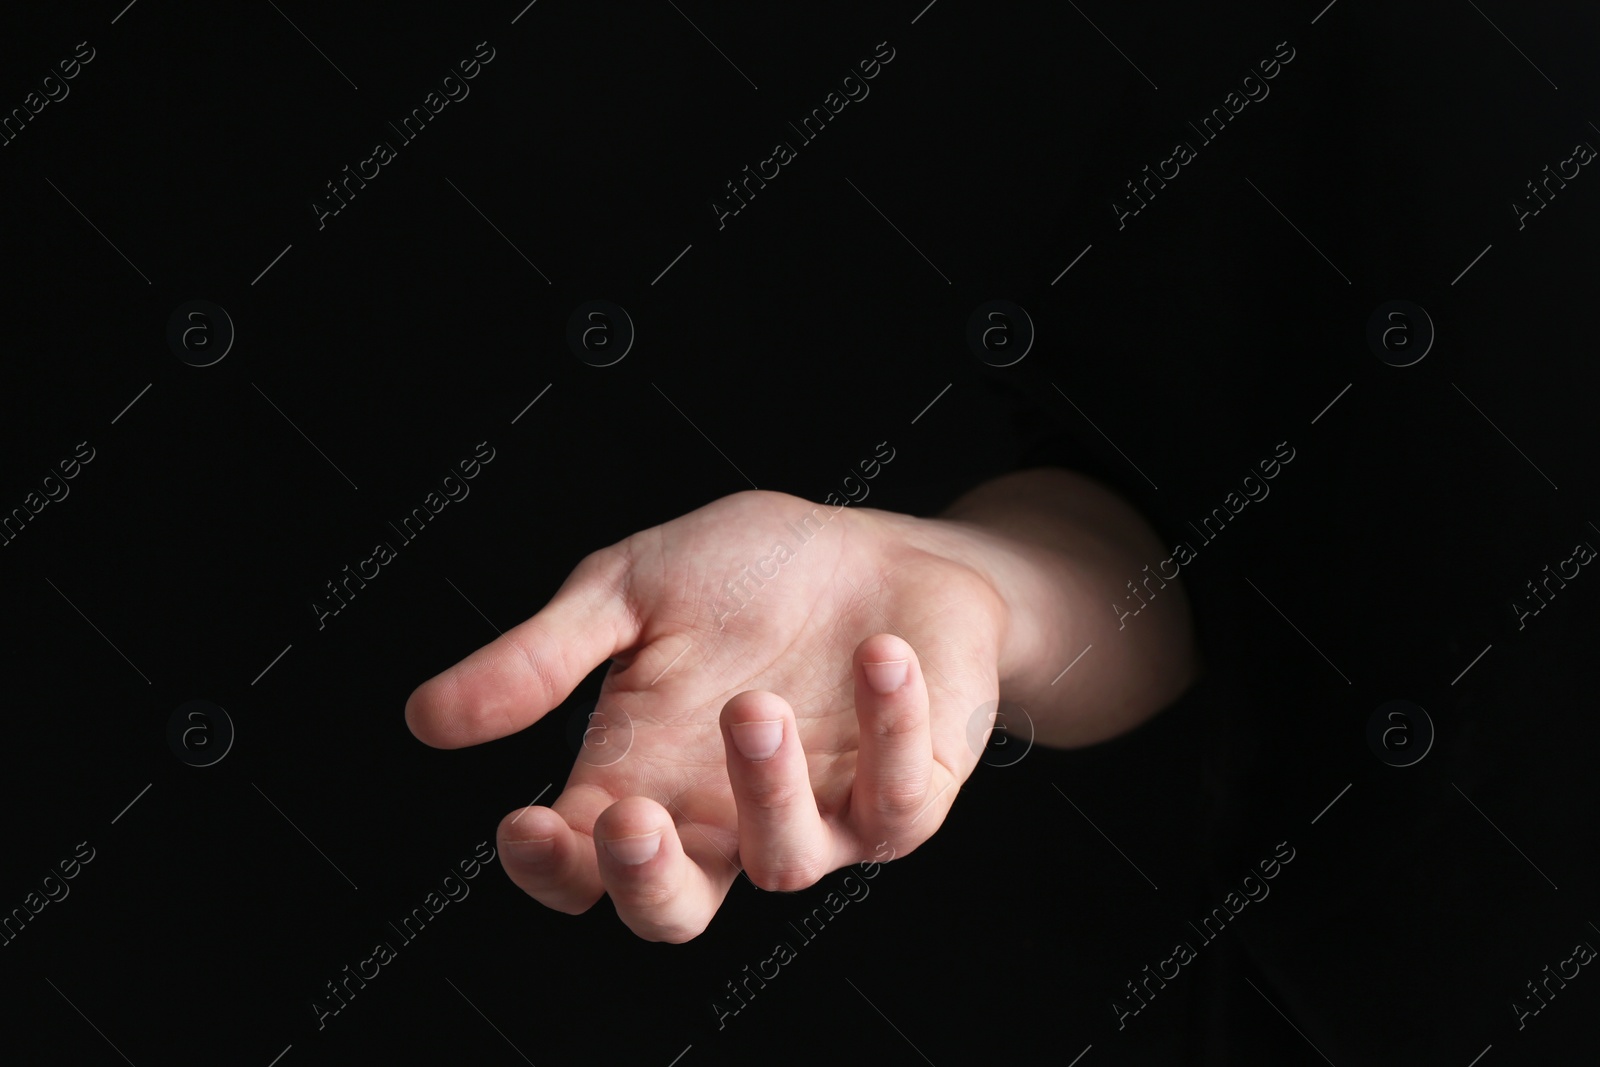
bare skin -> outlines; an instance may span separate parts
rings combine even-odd
[[[1185,600],[1176,581],[1132,624],[1120,628],[1110,603],[1125,596],[1124,582],[1167,555],[1139,515],[1098,484],[1063,470],[1041,469],[1003,475],[966,494],[937,519],[816,504],[779,492],[750,491],[727,497],[585,557],[542,611],[415,690],[405,708],[410,730],[429,746],[454,749],[511,735],[555,709],[594,668],[612,659],[581,755],[558,799],[507,814],[497,833],[503,867],[523,890],[555,911],[580,914],[608,894],[624,924],[648,940],[684,942],[704,931],[741,870],[763,890],[800,890],[845,865],[908,853],[933,836],[977,763],[999,698],[1025,706],[1041,744],[1073,747],[1117,735],[1156,713],[1185,689],[1197,671]],[[795,530],[810,515],[809,540]]]

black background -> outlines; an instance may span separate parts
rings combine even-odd
[[[1591,579],[1585,571],[1521,629],[1511,602],[1597,530],[1592,285],[1600,192],[1588,166],[1520,230],[1511,202],[1596,130],[1593,15],[1569,5],[1313,3],[805,6],[535,3],[326,7],[113,1],[0,16],[0,108],[8,113],[84,40],[96,56],[1,152],[3,512],[10,514],[84,440],[96,457],[0,551],[10,701],[4,760],[4,913],[86,840],[96,856],[1,952],[0,1043],[25,1063],[721,1062],[1440,1063],[1574,1062],[1590,1058],[1598,983],[1586,969],[1519,1030],[1512,1000],[1597,930]],[[1081,465],[1135,499],[1172,544],[1286,440],[1296,459],[1184,572],[1208,667],[1196,689],[1152,723],[1110,744],[978,768],[939,835],[893,865],[723,1028],[712,1004],[842,877],[792,897],[737,883],[708,932],[682,947],[637,940],[604,901],[579,919],[547,912],[491,866],[323,1029],[310,1005],[515,809],[563,782],[574,757],[566,734],[599,678],[524,734],[472,750],[434,752],[411,738],[400,713],[413,687],[540,608],[583,554],[752,484],[821,500],[882,440],[896,449],[867,505],[927,515],[976,482],[1028,461]],[[470,489],[320,631],[311,602],[483,440],[496,452]],[[1282,841],[1296,858],[1196,961],[1120,1029],[1112,1001]],[[1295,56],[1225,131],[1120,230],[1110,204],[1284,40]],[[722,229],[711,203],[884,40],[895,58]],[[1027,307],[1038,339],[1021,363],[991,368],[966,346],[967,316],[996,297]],[[638,338],[621,363],[588,366],[565,343],[568,315],[590,298],[625,306]],[[1438,337],[1421,363],[1390,367],[1364,339],[1373,309],[1399,298],[1426,308]],[[1365,740],[1373,710],[1397,698],[1426,707],[1438,737],[1417,765],[1388,767]],[[194,698],[224,706],[238,734],[222,762],[188,767],[166,742],[172,710]],[[189,367],[166,342],[173,309],[197,298],[225,307],[238,335],[221,363]],[[495,57],[411,144],[388,130],[483,40]],[[311,204],[381,139],[398,157],[320,229]]]

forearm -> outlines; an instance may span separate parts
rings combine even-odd
[[[937,550],[988,577],[1006,605],[999,661],[1001,699],[1021,705],[1031,716],[1039,743],[1063,747],[1091,744],[1123,733],[1162,710],[1190,685],[1198,668],[1187,598],[1178,580],[1159,577],[1157,564],[1169,555],[1149,525],[1129,504],[1092,480],[1064,469],[1040,468],[1001,475],[964,494],[936,518],[915,520],[916,534]],[[1116,605],[1137,609],[1141,601],[1130,595],[1129,581],[1148,603],[1135,618],[1120,613]]]

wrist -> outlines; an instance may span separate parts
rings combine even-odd
[[[957,562],[976,573],[996,595],[996,654],[1001,698],[1022,705],[1034,722],[1039,743],[1064,747],[1095,743],[1126,731],[1162,709],[1188,687],[1198,670],[1187,600],[1180,582],[1167,582],[1161,598],[1152,601],[1137,627],[1126,627],[1113,606],[1123,598],[1127,579],[1166,554],[1155,532],[1133,507],[1099,483],[1063,468],[1042,468],[1008,473],[975,487],[934,518],[902,518],[905,541]]]
[[[877,513],[895,525],[900,539],[908,546],[958,564],[975,574],[993,594],[984,606],[995,640],[996,669],[1001,699],[1014,701],[1041,673],[1051,647],[1046,639],[1048,627],[1034,610],[1045,577],[1035,549],[977,521],[944,517],[922,517],[886,512]]]

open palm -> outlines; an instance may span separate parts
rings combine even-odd
[[[419,740],[450,749],[508,736],[551,712],[601,661],[613,660],[567,787],[551,806],[519,809],[503,819],[498,835],[503,865],[514,881],[548,907],[579,914],[608,893],[623,921],[643,938],[679,942],[703,932],[740,870],[764,890],[796,890],[851,862],[904,854],[932,836],[977,761],[989,722],[977,710],[996,707],[1003,605],[992,585],[976,571],[939,553],[931,521],[872,509],[823,507],[788,494],[756,491],[734,494],[584,558],[544,610],[417,689],[406,705],[407,722]]]

